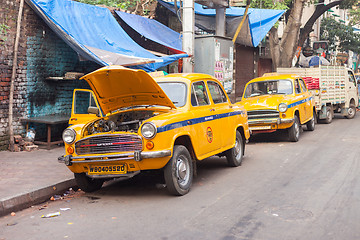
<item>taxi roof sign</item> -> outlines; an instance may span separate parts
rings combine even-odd
[[[264,73],[263,76],[264,77],[276,76],[280,75],[280,74],[276,72],[273,72],[269,73]]]

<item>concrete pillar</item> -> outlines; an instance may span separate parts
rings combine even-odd
[[[183,13],[182,17],[183,21],[182,23],[183,31],[183,50],[190,55],[192,55],[192,57],[183,59],[183,72],[188,73],[192,73],[194,70],[194,52],[195,42],[194,38],[195,36],[194,32],[195,26],[194,0],[183,0]]]
[[[216,8],[216,28],[215,32],[216,36],[220,36],[225,37],[226,21],[226,8]]]

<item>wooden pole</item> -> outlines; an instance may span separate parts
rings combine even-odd
[[[245,12],[241,21],[236,31],[232,41],[234,42],[232,43],[235,43],[236,39],[238,35],[239,34],[244,22],[245,22],[245,20],[247,17],[247,15],[249,7],[251,1],[249,0],[247,1],[247,5],[245,11]]]
[[[10,151],[14,152],[14,140],[13,119],[13,115],[14,87],[14,83],[16,75],[17,65],[18,51],[20,34],[22,17],[23,10],[24,4],[24,0],[20,0],[20,4],[17,21],[17,28],[14,47],[14,53],[13,64],[11,80],[10,86],[9,101],[9,111],[8,122],[9,126],[10,146]]]

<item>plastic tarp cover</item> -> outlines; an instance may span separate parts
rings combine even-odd
[[[235,42],[248,46],[257,47],[262,40],[273,26],[285,12],[285,10],[257,9],[249,8],[247,18]],[[195,24],[197,27],[206,31],[215,31],[215,22],[216,10],[205,8],[201,5],[196,3],[194,4],[195,16]],[[235,7],[226,8],[226,31],[227,37],[233,38],[237,28],[245,12],[245,8]],[[158,2],[171,11],[175,13],[174,3],[158,0]],[[178,3],[178,7],[180,7],[179,2]]]
[[[128,25],[138,33],[146,38],[158,43],[166,47],[172,51],[176,53],[185,53],[182,49],[182,37],[179,33],[175,31],[155,20],[151,19],[141,16],[120,11],[115,11],[118,16]]]
[[[80,55],[86,59],[94,61],[101,65],[115,65],[132,66],[149,71],[153,71],[160,67],[165,66],[180,58],[189,56],[186,54],[179,54],[162,57],[158,57],[143,48],[130,38],[127,34],[121,27],[108,9],[96,6],[81,3],[69,0],[25,0],[49,26],[55,32],[71,47]]]

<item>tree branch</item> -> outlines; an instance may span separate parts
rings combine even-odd
[[[330,2],[330,3],[326,5],[322,4],[321,5],[317,5],[315,10],[313,14],[306,23],[303,28],[300,29],[300,34],[298,44],[298,46],[303,46],[303,45],[309,34],[312,30],[312,28],[316,20],[324,13],[328,10],[335,6],[339,5],[344,1],[342,0],[338,0],[336,1]],[[322,3],[325,1],[323,0],[318,3]]]

